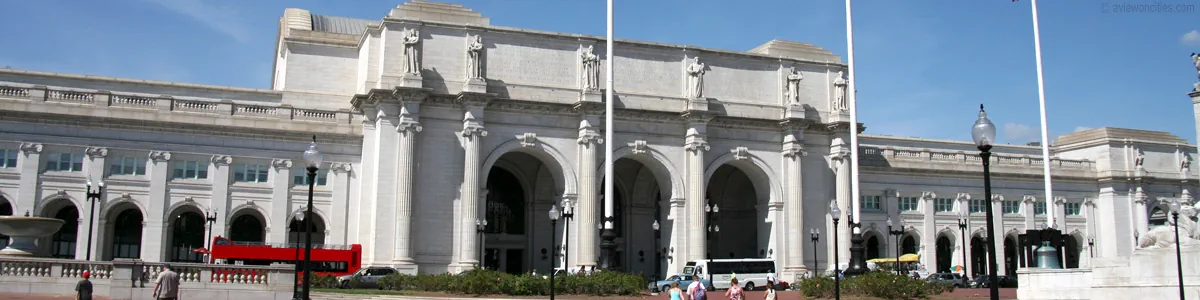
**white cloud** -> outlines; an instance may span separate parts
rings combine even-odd
[[[1000,133],[1004,140],[1003,142],[1014,144],[1023,144],[1040,140],[1040,133],[1034,128],[1028,125],[1013,123],[1005,123]]]
[[[1075,128],[1074,132],[1079,132],[1088,130],[1093,129],[1089,127],[1079,126]]]
[[[1182,35],[1181,39],[1181,43],[1191,46],[1200,46],[1200,30],[1193,30]]]
[[[142,0],[144,1],[156,4],[174,12],[188,16],[218,32],[228,35],[238,41],[244,43],[250,40],[250,30],[241,24],[244,18],[240,18],[236,7],[224,6],[220,6],[212,3],[208,0]]]

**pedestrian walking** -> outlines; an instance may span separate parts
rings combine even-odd
[[[92,300],[93,286],[90,280],[90,272],[85,270],[82,274],[82,280],[79,281],[75,287],[76,293],[75,300]]]
[[[682,297],[683,291],[679,289],[678,284],[679,286],[679,281],[674,281],[671,283],[671,287],[668,291],[669,297],[670,300],[685,300]]]
[[[725,294],[726,298],[730,300],[743,300],[743,289],[739,284],[737,278],[732,278],[730,282],[730,286]]]
[[[706,287],[701,282],[699,276],[693,274],[692,278],[693,282],[689,286],[687,292],[689,300],[706,300]]]
[[[764,300],[776,300],[775,284],[771,281],[767,281],[767,290],[765,295]]]
[[[153,294],[156,299],[165,300],[177,300],[179,295],[179,290],[180,280],[179,276],[170,265],[164,265],[163,270],[156,279]]]

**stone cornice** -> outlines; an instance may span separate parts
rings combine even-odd
[[[835,122],[831,123],[825,123],[823,128],[814,128],[820,130],[821,132],[834,134],[841,133],[845,133],[849,132],[850,124],[849,122]],[[866,126],[862,123],[858,123],[858,133],[860,134],[866,130]]]

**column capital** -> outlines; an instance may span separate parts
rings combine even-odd
[[[689,137],[685,143],[684,147],[686,151],[691,152],[705,152],[711,149],[710,145],[704,140],[700,138]]]
[[[288,159],[273,159],[271,163],[272,166],[276,169],[289,169],[291,168],[293,164],[292,160]]]
[[[782,151],[783,156],[791,158],[792,157],[800,157],[807,156],[807,152],[805,148],[801,145],[797,144],[790,145],[785,145]]]
[[[484,126],[475,124],[465,124],[463,130],[460,135],[467,138],[472,139],[480,137],[486,137],[488,133]]]
[[[956,196],[955,200],[958,201],[969,201],[973,198],[972,197],[970,193],[964,193],[958,193]]]
[[[84,150],[86,155],[92,158],[103,158],[107,156],[109,152],[108,148],[102,147],[88,147]]]
[[[883,195],[886,197],[896,197],[900,196],[897,194],[899,193],[897,189],[889,188],[885,189],[884,188]]]
[[[210,160],[214,165],[221,166],[227,166],[231,164],[233,160],[231,156],[225,155],[213,155],[210,159]]]
[[[1083,205],[1091,207],[1095,207],[1096,204],[1094,198],[1088,197],[1084,197],[1082,203]]]
[[[937,197],[937,193],[930,191],[923,191],[921,195],[921,199],[926,201],[930,201]]]
[[[401,117],[401,119],[396,126],[397,133],[421,132],[423,130],[423,126],[416,120],[410,117]]]
[[[1037,197],[1032,195],[1025,195],[1024,197],[1023,195],[1022,202],[1025,203],[1033,203],[1037,201]]]
[[[593,130],[588,130],[580,129],[580,134],[577,140],[578,144],[588,145],[597,144],[603,144],[604,142],[603,136],[602,136]]]
[[[993,203],[999,203],[1004,201],[1004,196],[1000,194],[994,194],[990,197],[993,199],[991,199]]]
[[[350,163],[332,163],[330,169],[332,171],[336,173],[348,173],[352,171],[352,164]]]
[[[19,147],[20,151],[27,153],[39,153],[43,151],[43,145],[40,143],[21,143]]]
[[[167,151],[151,151],[149,154],[149,158],[155,162],[162,162],[169,161],[171,158],[171,153]]]
[[[1058,196],[1059,197],[1054,197],[1054,203],[1057,205],[1062,205],[1067,201],[1066,197]]]

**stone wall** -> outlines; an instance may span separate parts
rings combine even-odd
[[[155,279],[162,268],[161,264],[122,259],[109,262],[87,262],[54,259],[2,257],[0,261],[0,292],[13,293],[73,295],[75,286],[84,271],[90,272],[95,296],[104,296],[114,300],[154,299],[153,292]],[[171,264],[180,276],[180,299],[291,299],[296,275],[293,265],[246,266],[192,264]]]

